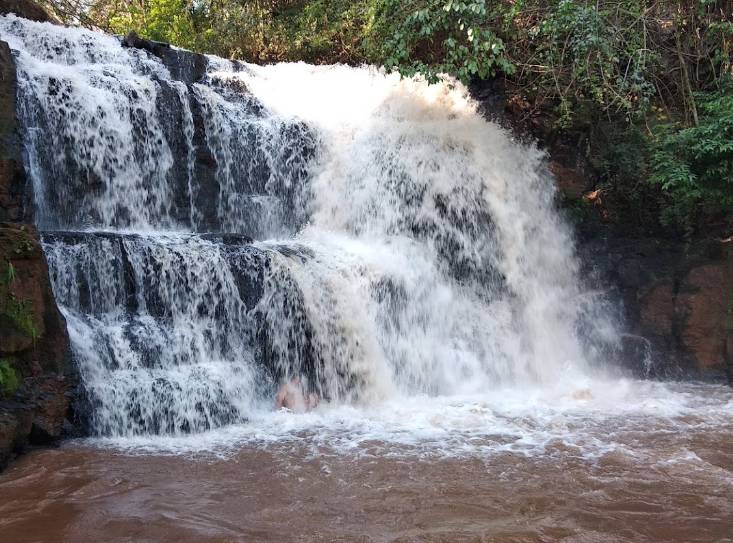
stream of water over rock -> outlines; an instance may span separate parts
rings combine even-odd
[[[36,213],[56,297],[66,319],[85,393],[81,412],[93,437],[27,458],[0,479],[0,491],[14,501],[0,506],[0,525],[21,540],[49,540],[52,533],[32,524],[34,509],[71,540],[353,540],[470,540],[500,534],[499,540],[712,540],[733,532],[733,393],[713,385],[651,383],[624,378],[613,363],[621,351],[612,305],[580,276],[572,236],[554,206],[554,189],[541,152],[483,118],[461,84],[428,85],[366,68],[286,64],[262,67],[208,57],[199,78],[187,77],[146,50],[126,46],[114,36],[0,16],[0,32],[17,61],[19,114]],[[274,411],[273,398],[278,386],[296,375],[323,401],[306,415]],[[668,531],[657,515],[685,521],[689,531]],[[51,476],[38,483],[29,463],[40,463]],[[250,518],[237,507],[217,507],[231,502],[245,504]],[[700,497],[674,501],[669,492]]]

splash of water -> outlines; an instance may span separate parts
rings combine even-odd
[[[482,118],[464,87],[457,83],[430,86],[367,68],[289,64],[261,67],[208,58],[208,74],[195,84],[175,80],[164,64],[146,51],[124,48],[118,39],[84,30],[56,27],[7,16],[0,18],[0,30],[15,52],[19,75],[20,116],[37,209],[56,294],[67,318],[75,356],[89,396],[94,432],[110,435],[179,434],[245,421],[270,398],[277,383],[292,374],[305,374],[309,386],[332,404],[376,405],[386,399],[484,394],[502,387],[544,386],[585,375],[618,338],[602,307],[585,297],[570,234],[554,207],[554,190],[540,150],[514,141],[502,128]]]

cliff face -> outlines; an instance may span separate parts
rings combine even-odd
[[[625,361],[638,375],[667,378],[693,378],[733,382],[733,248],[728,240],[706,239],[679,243],[637,236],[619,235],[612,225],[581,231],[580,250],[591,273],[602,283],[612,285],[622,303],[621,309],[626,323],[626,333],[624,337]]]
[[[22,153],[22,146],[18,130],[18,123],[16,113],[16,92],[17,88],[16,69],[12,53],[7,43],[0,40],[0,222],[9,221],[21,223],[33,223],[31,200],[32,195],[24,169]],[[55,22],[40,6],[28,0],[0,0],[0,15],[12,13],[24,18],[41,22]]]
[[[55,302],[49,281],[47,264],[39,242],[38,234],[32,224],[30,193],[24,169],[16,116],[16,72],[12,54],[6,42],[0,42],[0,470],[11,457],[29,444],[47,444],[59,439],[69,427],[70,407],[76,380],[71,362],[65,321]],[[39,20],[45,20],[43,10],[30,3],[16,1],[0,3],[0,13],[11,11]]]
[[[27,444],[48,444],[60,438],[63,434],[74,387],[76,382],[70,361],[68,340],[65,322],[56,305],[49,281],[47,265],[35,229],[27,224],[3,223],[0,228],[0,340],[0,466]]]
[[[20,141],[17,130],[16,107],[16,71],[11,51],[7,43],[0,41],[0,221],[21,221],[28,220],[24,198],[26,193],[26,178],[23,167]]]

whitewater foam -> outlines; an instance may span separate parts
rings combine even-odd
[[[695,464],[708,471],[711,466],[687,451],[662,447],[656,442],[668,435],[711,432],[733,435],[733,394],[728,387],[698,384],[668,384],[629,380],[598,381],[590,380],[580,385],[495,390],[489,395],[396,398],[364,406],[326,404],[309,413],[294,415],[286,411],[273,411],[268,402],[258,407],[246,424],[234,425],[184,437],[142,436],[86,440],[89,446],[118,449],[130,454],[180,455],[202,459],[232,457],[244,446],[285,451],[306,448],[319,457],[348,455],[358,457],[388,456],[410,458],[483,458],[504,454],[530,456],[570,455],[593,462],[614,460],[632,463]]]

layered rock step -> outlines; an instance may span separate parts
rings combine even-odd
[[[287,271],[287,260],[309,258],[307,251],[291,245],[259,247],[246,236],[234,234],[126,234],[88,231],[84,232],[47,232],[43,237],[43,247],[48,258],[55,295],[66,317],[86,393],[86,413],[92,433],[104,435],[173,434],[200,431],[246,420],[248,413],[272,399],[275,385],[285,374],[298,373],[308,377],[313,388],[318,387],[311,337],[301,292]],[[293,340],[282,344],[283,333]]]

